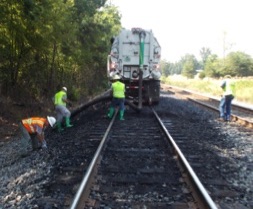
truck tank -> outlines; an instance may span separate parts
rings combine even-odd
[[[152,30],[146,30],[139,28],[132,28],[131,30],[127,29],[122,29],[120,33],[116,37],[112,38],[111,42],[112,44],[110,54],[108,55],[107,70],[107,75],[110,80],[116,73],[121,77],[121,82],[125,83],[126,89],[126,99],[133,101],[133,103],[138,103],[138,107],[141,108],[143,104],[158,104],[160,96],[160,82],[161,72],[159,67],[159,63],[161,58],[161,48],[157,40],[154,36]]]

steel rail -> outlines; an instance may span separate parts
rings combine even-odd
[[[253,122],[246,119],[233,114],[231,114],[231,117],[232,121],[235,121],[242,125],[247,127],[251,127],[252,129],[253,125]],[[217,112],[219,112],[219,110],[217,108],[202,102],[196,100],[191,98],[188,98],[188,100],[189,100],[203,106],[213,110]]]
[[[115,113],[102,139],[90,164],[83,179],[75,196],[71,205],[70,209],[81,209],[85,200],[85,199],[83,196],[83,194],[86,189],[91,181],[92,175],[95,169],[97,164],[99,163],[100,159],[99,160],[100,155],[104,148],[107,140],[108,135],[114,122],[118,112],[118,109],[116,109]]]
[[[203,205],[207,208],[210,209],[218,209],[217,207],[209,195],[197,176],[186,159],[181,151],[166,128],[161,120],[158,115],[153,108],[151,108],[157,119],[161,127],[169,140],[169,141],[182,164],[185,169],[186,173],[187,171],[189,175],[193,182],[195,187],[198,191],[198,193],[202,196],[205,201],[200,203]]]
[[[214,101],[219,102],[219,99],[215,97],[213,97],[209,95],[202,94],[192,91],[177,87],[166,85],[164,86],[166,86],[173,89],[179,90],[183,92],[186,92],[192,95],[193,95],[193,98],[192,98],[188,96],[186,97],[188,100],[203,106],[208,108],[214,111],[219,113],[219,109],[218,108],[208,104],[208,102],[201,102],[195,99],[194,99],[194,95],[200,96]],[[246,127],[252,128],[253,126],[253,121],[250,119],[244,118],[234,114],[231,114],[231,120],[236,122]],[[244,111],[252,112],[253,110],[253,109],[250,105],[242,104],[238,102],[237,103],[233,102],[232,105],[233,106],[241,109]]]
[[[163,86],[165,86],[169,88],[176,89],[190,94],[200,96],[206,98],[211,99],[218,102],[220,101],[220,98],[218,97],[213,96],[206,94],[204,94],[190,90],[187,90],[179,87],[163,84]],[[233,106],[243,109],[250,111],[253,111],[253,109],[252,105],[249,105],[238,102],[233,101],[232,103],[232,107]]]

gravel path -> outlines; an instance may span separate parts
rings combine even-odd
[[[50,141],[54,140],[59,136],[55,133],[47,137],[49,149],[43,150],[24,152],[21,141],[17,135],[13,136],[9,141],[0,144],[0,209],[55,209],[59,208],[63,209],[64,207],[56,203],[64,199],[64,193],[59,194],[55,198],[46,193],[45,189],[50,183],[53,173],[56,168],[57,162],[60,161],[58,153],[57,147],[50,147]],[[241,198],[237,201],[241,208],[242,204],[245,209],[253,209],[253,203],[253,133],[252,129],[243,128],[234,123],[226,123],[215,121],[216,115],[200,110],[190,102],[184,103],[185,101],[167,98],[163,98],[157,109],[164,113],[169,112],[181,117],[183,121],[188,121],[188,128],[191,132],[191,121],[197,120],[201,117],[201,121],[209,121],[200,125],[199,131],[209,130],[212,123],[211,131],[215,130],[216,134],[219,138],[214,139],[206,137],[205,139],[217,147],[217,152],[223,157],[231,159],[223,165],[217,165],[217,169],[221,169],[225,173],[226,169],[233,168],[235,172],[227,174],[226,178],[235,187],[244,192]],[[103,113],[107,110],[98,111],[90,110],[88,114],[83,114],[82,120],[76,120],[73,124],[86,123],[88,129],[88,124],[100,117],[104,117]],[[127,119],[127,110],[126,112],[126,121]]]

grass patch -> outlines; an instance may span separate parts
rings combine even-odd
[[[170,76],[168,77],[162,77],[161,82],[162,80],[162,83],[183,88],[194,91],[202,93],[209,94],[213,96],[219,96],[223,93],[221,87],[220,89],[220,84],[222,80],[212,79],[210,78],[201,80],[199,79],[188,79],[184,77],[180,76]],[[248,77],[250,78],[232,78],[232,79],[235,83],[235,99],[239,102],[247,103],[249,104],[253,104],[253,77]]]

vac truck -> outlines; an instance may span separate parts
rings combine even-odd
[[[159,64],[161,57],[161,48],[157,40],[154,36],[152,30],[146,30],[139,28],[132,28],[131,30],[127,29],[122,29],[117,36],[112,38],[111,43],[111,50],[108,56],[107,65],[107,77],[111,80],[115,74],[120,76],[120,81],[124,83],[126,88],[126,100],[131,101],[132,104],[138,105],[139,110],[144,104],[150,105],[159,103],[160,93],[160,82],[161,72],[159,68]]]

